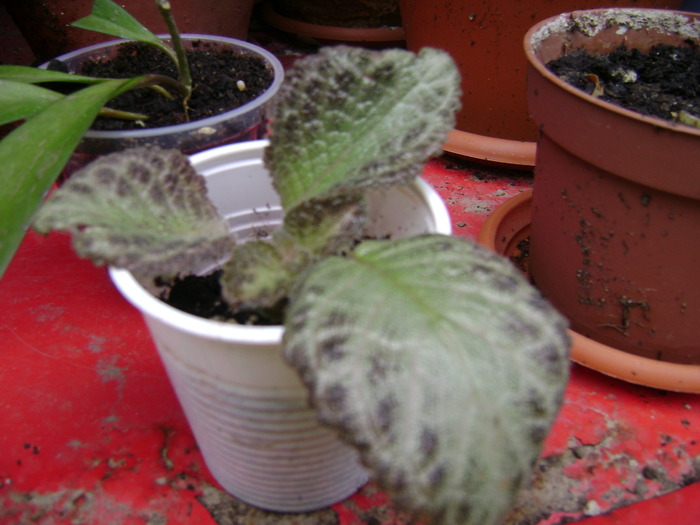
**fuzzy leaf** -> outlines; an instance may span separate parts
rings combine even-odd
[[[137,84],[141,78],[122,80],[113,80],[89,87],[79,92],[60,99],[7,135],[0,143],[0,232],[0,277],[5,270],[21,241],[35,211],[86,131],[104,104],[118,94]]]
[[[362,195],[350,194],[322,199],[315,199],[302,203],[287,214],[284,220],[284,230],[293,240],[296,245],[309,252],[321,255],[335,254],[352,248],[357,240],[364,235],[367,222],[366,203]]]
[[[366,222],[366,209],[364,199],[360,196],[355,195],[334,198],[323,201],[311,201],[298,207],[285,218],[282,230],[274,233],[271,239],[250,241],[235,247],[229,261],[224,267],[224,274],[221,280],[225,298],[235,309],[250,310],[272,310],[288,297],[292,285],[309,266],[328,255],[341,253],[352,248],[356,240],[364,234]]]
[[[304,201],[321,196],[334,194],[348,189],[407,182],[420,174],[424,162],[432,155],[439,153],[447,133],[454,126],[454,115],[459,105],[459,74],[449,54],[435,49],[423,49],[419,55],[400,49],[377,51],[341,46],[326,48],[295,63],[295,67],[285,75],[285,82],[275,99],[271,111],[272,143],[266,152],[266,159],[285,209],[290,209]]]
[[[101,157],[71,177],[39,211],[33,226],[39,231],[64,230],[72,234],[75,251],[81,256],[91,258],[97,264],[107,264],[128,269],[141,276],[170,276],[201,271],[206,267],[220,262],[229,251],[232,244],[226,224],[207,197],[204,178],[194,171],[186,156],[175,150],[139,148]]]
[[[285,355],[311,390],[311,398],[322,421],[338,428],[343,438],[358,447],[366,464],[399,504],[430,522],[488,525],[499,522],[510,507],[521,484],[526,481],[561,402],[568,374],[568,340],[565,321],[509,262],[468,241],[437,235],[390,241],[369,241],[358,246],[352,257],[327,259],[318,265],[292,295],[285,325]]]
[[[296,254],[284,254],[284,248],[279,243],[275,244],[262,240],[254,240],[235,246],[231,253],[231,257],[225,266],[221,281],[224,297],[234,310],[259,310],[264,311],[272,309],[288,296],[289,289],[294,277],[294,271],[303,262],[299,260],[285,261],[285,256],[292,258]]]

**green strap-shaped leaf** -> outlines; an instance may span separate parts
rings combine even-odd
[[[359,448],[364,461],[401,506],[423,516],[424,522],[484,525],[498,523],[510,507],[519,488],[526,481],[561,402],[568,375],[568,340],[565,322],[509,262],[468,241],[442,236],[424,236],[394,241],[371,241],[361,244],[350,258],[329,258],[318,265],[292,295],[285,325],[284,354],[311,390],[311,398],[323,422],[339,428],[342,437]]]
[[[424,49],[418,56],[405,50],[370,51],[365,49],[338,46],[324,49],[299,61],[285,77],[285,83],[273,102],[271,121],[273,140],[265,157],[286,210],[304,201],[350,188],[360,188],[406,182],[419,175],[427,158],[439,152],[448,131],[454,126],[454,114],[459,105],[459,74],[449,54],[435,49]]]
[[[65,95],[41,87],[23,83],[3,80],[0,79],[0,125],[26,119],[43,111],[56,101],[62,99]],[[104,106],[99,113],[103,116],[132,120],[147,119],[148,115],[112,109]]]
[[[79,255],[90,258],[96,263],[126,268],[143,277],[165,277],[201,271],[220,262],[228,254],[232,244],[226,224],[207,197],[205,179],[195,172],[185,155],[176,150],[139,148],[101,157],[70,177],[39,210],[33,226],[39,231],[64,230],[71,233],[75,250]]]
[[[172,53],[162,40],[146,28],[123,8],[110,0],[94,0],[91,14],[70,24],[75,27],[114,36],[125,39],[149,43],[161,48],[166,48],[168,53]]]
[[[8,134],[0,143],[0,277],[5,270],[21,241],[35,211],[86,131],[104,104],[113,97],[139,82],[140,78],[108,81],[86,88],[78,93],[62,98]]]
[[[28,84],[0,79],[0,125],[28,118],[42,111],[55,102],[64,96],[51,90]]]
[[[9,65],[0,65],[0,79],[31,84],[50,82],[63,82],[87,84],[95,84],[104,82],[108,79],[84,76],[80,75],[25,66]]]

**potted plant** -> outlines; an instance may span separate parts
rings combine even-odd
[[[266,51],[244,42],[223,39],[211,46],[215,49],[228,46],[232,56],[254,54],[261,57],[272,78],[272,83],[262,95],[238,108],[229,109],[219,115],[172,126],[124,131],[87,131],[98,114],[116,114],[104,105],[121,94],[148,87],[179,94],[180,108],[187,108],[193,90],[185,48],[170,12],[169,3],[156,0],[171,30],[172,47],[146,29],[125,11],[109,0],[95,0],[93,12],[89,17],[76,22],[80,27],[149,44],[161,50],[177,64],[177,79],[161,74],[145,74],[125,79],[92,77],[24,66],[0,66],[0,83],[3,99],[0,109],[0,124],[27,120],[0,141],[0,162],[5,166],[1,175],[0,204],[2,218],[0,225],[0,276],[22,238],[32,213],[71,157],[73,169],[94,156],[136,145],[153,143],[180,148],[189,153],[231,141],[255,138],[264,124],[264,105],[274,94],[282,82],[283,70],[278,60]],[[84,87],[69,95],[44,87],[47,82]],[[86,55],[100,57],[114,46],[109,43],[87,49]],[[137,111],[116,112],[119,117],[140,121],[149,116]],[[76,67],[82,54],[78,52],[61,57],[72,67]],[[197,35],[193,42],[212,37]]]
[[[700,351],[695,320],[700,308],[700,287],[696,280],[699,249],[692,239],[700,225],[700,178],[696,159],[700,146],[700,128],[647,115],[602,99],[605,80],[590,72],[593,90],[590,94],[566,82],[547,67],[552,61],[581,49],[600,56],[621,48],[647,54],[658,44],[672,45],[676,63],[681,55],[674,49],[696,48],[700,37],[697,14],[645,9],[605,9],[566,13],[537,24],[525,36],[525,49],[530,65],[528,96],[533,116],[540,127],[533,193],[528,269],[536,285],[570,321],[572,329],[580,335],[571,354],[575,360],[604,372],[638,383],[681,391],[700,391]],[[633,83],[642,82],[641,73],[622,62],[616,67]],[[659,68],[659,51],[651,56]]]
[[[203,59],[201,66],[208,64],[205,57],[221,55],[225,61],[215,60],[215,64],[222,64],[229,75],[228,64],[234,61],[249,62],[248,66],[237,66],[239,76],[228,80],[224,86],[215,85],[207,91],[201,86],[192,94],[200,99],[190,102],[190,112],[207,100],[221,99],[220,105],[231,108],[219,113],[201,117],[190,113],[183,122],[164,125],[152,122],[154,115],[144,122],[144,128],[140,122],[135,125],[126,120],[112,119],[98,129],[94,129],[101,120],[85,132],[63,173],[71,173],[99,155],[143,145],[156,145],[163,148],[175,148],[189,154],[223,144],[263,138],[266,132],[265,106],[276,93],[283,80],[284,74],[282,65],[274,55],[254,44],[234,39],[211,35],[181,34],[183,47]],[[119,54],[124,42],[120,40],[97,44],[57,57],[70,73],[85,74],[84,68],[97,60],[100,66]],[[163,103],[165,107],[156,109],[170,120],[174,113],[182,113],[177,100],[169,100],[147,90],[129,92],[139,106],[155,101]],[[146,66],[150,65],[148,59],[154,52],[142,48]],[[126,101],[122,104],[127,107],[136,102]],[[235,99],[241,94],[241,101]]]
[[[458,115],[456,128],[450,135],[445,147],[447,151],[486,162],[533,168],[535,161],[535,144],[537,128],[529,113],[526,98],[526,80],[527,60],[519,49],[524,35],[534,22],[567,11],[600,7],[632,6],[637,7],[678,8],[682,2],[663,0],[640,0],[636,1],[610,0],[606,2],[591,0],[499,1],[452,0],[439,2],[425,2],[417,0],[401,0],[401,11],[408,49],[415,50],[428,45],[449,51],[458,65],[462,75],[462,109]]]
[[[71,231],[78,252],[110,265],[115,284],[143,311],[162,354],[172,354],[168,369],[214,365],[214,376],[234,373],[249,386],[268,369],[281,371],[265,383],[277,388],[267,401],[304,385],[318,419],[359,451],[361,461],[406,510],[434,522],[489,524],[500,520],[525,482],[561,401],[568,374],[566,325],[536,290],[503,259],[471,242],[431,231],[445,231],[430,224],[443,212],[426,213],[426,193],[417,190],[414,182],[428,156],[437,152],[453,122],[459,96],[458,73],[447,53],[428,49],[417,56],[405,50],[372,51],[336,45],[296,62],[272,107],[270,142],[264,156],[270,182],[260,170],[260,159],[241,157],[246,182],[236,184],[214,160],[219,152],[203,152],[193,159],[207,175],[213,202],[242,194],[249,185],[273,187],[277,192],[252,203],[213,204],[205,197],[205,184],[178,153],[139,149],[104,157],[70,178],[41,209],[34,227]],[[191,275],[219,268],[224,308],[233,310],[240,324],[200,319],[189,335],[164,302],[147,293]],[[243,478],[257,476],[233,451],[262,437],[250,429],[270,405],[254,397],[237,425],[247,438],[219,439],[211,425],[193,425],[203,447],[208,439],[232,450],[224,469]],[[184,407],[189,416],[206,405],[212,382],[201,379],[175,381],[176,390],[196,390],[198,397]],[[302,495],[306,487],[296,482],[298,470],[280,467],[277,476],[286,494]],[[362,479],[355,469],[343,468],[328,484],[352,488]],[[251,334],[243,351],[224,348],[235,332]],[[315,457],[325,438],[316,443],[291,445],[298,455]],[[302,410],[299,393],[281,417],[293,422]],[[249,461],[262,465],[267,476],[275,467],[256,453]],[[137,296],[159,305],[160,313],[148,312]],[[214,341],[219,348],[209,352],[195,336]],[[188,339],[194,347],[186,351],[175,348],[179,339]],[[228,389],[245,401],[250,387]],[[389,201],[403,200],[403,211],[395,211]],[[271,326],[241,325],[265,319]],[[286,362],[268,363],[267,353]],[[245,360],[227,362],[237,351]],[[166,333],[179,325],[180,336]],[[256,149],[256,144],[226,147]],[[416,222],[412,208],[425,218]],[[285,371],[291,365],[298,377]],[[234,408],[225,417],[241,412]]]

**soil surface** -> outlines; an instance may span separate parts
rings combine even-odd
[[[190,275],[176,278],[171,282],[157,282],[157,286],[165,286],[165,291],[161,294],[160,299],[171,306],[190,314],[203,318],[246,325],[256,325],[260,326],[281,324],[281,310],[268,312],[234,311],[224,299],[220,282],[222,270],[218,270],[202,276]]]
[[[239,53],[232,50],[214,50],[205,42],[194,42],[192,50],[187,53],[193,80],[193,90],[189,105],[189,120],[196,120],[219,114],[245,104],[259,95],[273,82],[273,72],[260,57],[246,53]],[[114,99],[107,105],[112,108],[147,114],[149,118],[140,125],[130,121],[99,117],[91,129],[104,130],[139,129],[165,126],[187,122],[182,100],[177,97],[170,100],[150,89],[140,89],[125,93]],[[148,73],[158,73],[178,78],[175,64],[159,49],[140,43],[133,42],[122,45],[117,56],[112,60],[100,62],[94,61],[83,65],[82,74],[96,77],[127,78]],[[245,87],[241,90],[239,81],[243,81]]]
[[[596,97],[638,112],[644,115],[654,116],[669,121],[679,120],[676,115],[683,112],[700,118],[700,50],[699,46],[677,47],[666,45],[659,45],[652,48],[649,53],[628,49],[623,46],[608,54],[591,54],[583,50],[575,50],[564,56],[547,64],[550,70],[568,83]]]
[[[529,235],[517,243],[516,250],[513,254],[508,254],[511,261],[521,272],[530,278],[529,269],[530,236]]]

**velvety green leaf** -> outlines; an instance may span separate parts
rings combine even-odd
[[[62,98],[8,134],[0,143],[0,231],[0,277],[5,270],[21,241],[35,211],[100,109],[108,100],[137,83],[139,79],[109,81],[86,88],[78,93]]]
[[[139,148],[101,157],[75,174],[57,190],[37,214],[34,226],[38,231],[63,230],[71,232],[76,253],[84,257],[89,257],[98,264],[106,264],[126,268],[143,277],[171,276],[196,272],[221,262],[228,253],[232,244],[226,224],[207,197],[204,178],[195,172],[186,156],[176,150]]]
[[[28,84],[4,80],[0,80],[0,125],[28,118],[44,110],[50,105],[64,96],[51,90]]]
[[[323,422],[338,427],[342,437],[359,448],[364,462],[401,506],[424,517],[425,522],[485,525],[498,523],[512,504],[517,491],[527,479],[562,400],[568,373],[568,340],[565,321],[515,269],[510,262],[464,239],[435,235],[391,241],[368,241],[358,246],[353,256],[331,258],[319,263],[292,294],[285,325],[284,354],[311,390],[311,398]]]
[[[365,232],[367,222],[366,203],[363,196],[355,194],[350,194],[320,199],[315,199],[302,203],[287,214],[284,220],[284,229],[293,240],[294,244],[309,252],[320,255],[336,254],[352,248],[358,239],[362,238]]]
[[[17,65],[0,65],[0,79],[28,84],[32,84],[48,82],[63,82],[89,84],[95,84],[104,82],[108,79],[101,78],[97,78],[62,72]]]
[[[291,245],[278,243],[274,244],[264,240],[254,240],[238,245],[232,250],[229,262],[225,265],[221,281],[224,298],[235,310],[246,310],[265,311],[274,308],[288,296],[289,290],[299,266],[305,262],[303,258],[305,254],[298,252],[285,253],[285,248],[295,248]]]
[[[94,0],[93,6],[91,14],[70,24],[75,27],[114,36],[125,39],[146,42],[159,47],[164,46],[162,40],[146,28],[124,9],[120,6],[110,0]],[[157,9],[154,3],[153,9]]]
[[[440,152],[448,131],[453,128],[455,112],[459,105],[459,73],[449,54],[435,49],[423,49],[419,55],[400,49],[377,51],[335,45],[299,60],[285,76],[285,83],[274,100],[271,112],[272,144],[266,151],[266,158],[285,209],[289,209],[306,200],[349,189],[406,182],[419,175],[427,158]]]
[[[235,247],[228,262],[224,267],[224,274],[221,280],[225,297],[234,309],[251,310],[273,310],[286,299],[294,283],[307,268],[325,256],[349,251],[365,231],[366,219],[366,206],[363,198],[357,194],[318,201],[310,201],[298,207],[285,217],[283,229],[274,233],[271,239],[250,241]]]

